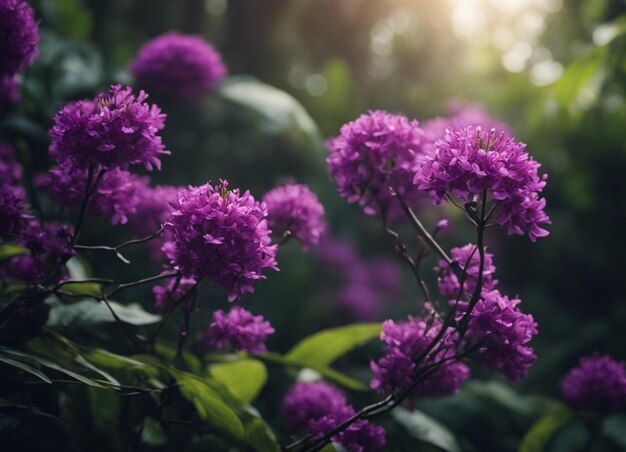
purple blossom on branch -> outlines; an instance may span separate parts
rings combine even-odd
[[[304,250],[319,243],[320,237],[325,230],[324,209],[317,197],[306,185],[289,182],[283,186],[278,187],[265,194],[263,200],[267,207],[269,227],[274,235],[280,237],[288,230],[295,238],[301,242]]]
[[[441,320],[432,317],[428,322],[422,319],[409,316],[407,321],[397,322],[390,320],[383,321],[383,331],[380,338],[386,345],[384,351],[385,355],[377,361],[370,364],[375,376],[371,383],[371,387],[381,393],[385,393],[396,389],[408,387],[421,369],[415,362],[417,357],[424,353],[442,328]],[[439,397],[457,393],[462,382],[469,378],[469,368],[464,364],[453,359],[456,353],[454,344],[455,334],[451,331],[444,334],[439,344],[424,356],[421,363],[428,364],[441,361],[439,368],[424,378],[413,392],[411,396],[422,396]]]
[[[145,178],[117,168],[106,170],[90,197],[89,208],[91,213],[111,218],[112,224],[124,224],[128,221],[128,217],[134,213],[139,202],[139,198],[137,194],[138,187],[146,183]],[[67,208],[75,208],[80,206],[85,198],[88,170],[74,167],[70,165],[62,165],[52,169],[37,181],[38,185],[49,193],[51,197]]]
[[[173,32],[168,32],[149,41],[141,48],[137,57],[131,64],[130,68],[139,86],[158,95],[179,100],[192,100],[212,90],[215,85],[226,75],[226,68],[222,61],[221,55],[207,42],[201,36],[185,35]]]
[[[0,75],[0,116],[10,111],[19,100],[19,85],[14,75]]]
[[[357,119],[342,126],[339,136],[328,140],[326,145],[331,153],[327,159],[330,173],[338,187],[339,193],[351,203],[358,202],[367,214],[378,214],[383,213],[394,218],[403,214],[389,187],[401,194],[408,204],[414,204],[420,193],[412,182],[413,177],[424,157],[425,136],[417,121],[411,121],[403,116],[376,110],[362,115]]]
[[[165,116],[156,105],[151,105],[145,102],[148,96],[143,90],[136,96],[129,87],[124,88],[120,85],[112,85],[107,92],[100,93],[94,100],[87,100],[71,103],[62,108],[54,117],[54,124],[49,133],[51,139],[50,154],[61,164],[69,164],[77,168],[86,169],[97,165],[108,169],[118,167],[125,169],[130,165],[143,165],[149,170],[161,167],[160,156],[171,153],[166,150],[158,133],[164,128]]]
[[[227,343],[231,344],[235,349],[246,351],[250,353],[263,353],[267,350],[265,345],[265,341],[268,335],[273,334],[275,330],[271,327],[270,323],[261,316],[255,316],[243,308],[235,306],[226,315],[223,310],[214,311],[212,318],[212,322],[205,334],[205,339],[208,346],[223,349]]]
[[[196,279],[183,277],[178,282],[176,278],[171,278],[161,284],[154,286],[152,290],[155,297],[156,305],[157,309],[165,309],[174,304],[180,303],[183,299],[197,283]]]
[[[25,190],[19,185],[22,175],[22,167],[18,162],[15,155],[15,150],[10,145],[0,142],[0,240],[4,240],[9,236],[17,235],[22,229],[29,217],[27,213],[27,203]]]
[[[469,244],[459,248],[453,248],[450,252],[450,257],[457,266],[460,272],[465,271],[466,274],[463,286],[463,293],[473,295],[477,286],[480,264],[480,256],[476,245]],[[439,273],[440,275],[438,283],[439,290],[442,295],[455,300],[460,296],[460,281],[453,269],[446,261],[442,260],[439,263]],[[482,282],[482,291],[489,291],[496,288],[498,281],[494,277],[496,268],[493,264],[493,254],[485,252],[485,258]]]
[[[171,207],[171,214],[165,225],[167,231],[171,232],[173,245],[169,247],[171,263],[179,267],[183,275],[193,277],[199,280],[206,278],[227,290],[229,301],[242,298],[245,293],[254,291],[253,285],[257,280],[266,278],[261,272],[266,268],[278,269],[275,259],[277,246],[270,244],[270,232],[267,226],[267,210],[264,204],[256,202],[248,191],[241,194],[239,189],[229,190],[227,182],[224,181],[214,187],[209,184],[180,191],[178,199]]]
[[[544,213],[545,199],[539,197],[546,183],[547,175],[538,176],[539,164],[526,152],[524,143],[517,142],[503,132],[485,131],[480,127],[468,127],[464,129],[448,130],[444,138],[436,142],[434,155],[427,157],[415,177],[414,182],[419,188],[431,194],[436,203],[440,203],[446,195],[458,198],[466,202],[477,201],[485,190],[495,205],[495,222],[506,227],[508,233],[522,235],[526,232],[532,241],[550,234],[539,225],[550,224],[549,217]]]
[[[528,368],[532,365],[537,358],[532,349],[528,344],[534,335],[538,333],[537,324],[531,315],[522,313],[519,309],[520,299],[507,297],[496,290],[482,292],[482,297],[476,304],[470,315],[466,336],[466,340],[473,344],[480,345],[478,353],[480,358],[489,369],[496,369],[500,371],[508,378],[516,382],[526,376]],[[460,321],[467,311],[468,303],[463,301],[458,304],[457,321]]]
[[[581,358],[579,366],[572,369],[566,374],[561,383],[561,390],[563,397],[568,404],[574,408],[600,412],[611,412],[618,411],[626,407],[626,368],[623,362],[618,362],[607,356],[593,355]]]
[[[0,60],[0,73],[12,75],[22,72],[25,66],[31,64],[38,55],[38,26],[35,20],[32,8],[24,0],[0,0],[0,54],[2,57]]]

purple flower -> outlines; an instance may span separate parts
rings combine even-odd
[[[300,431],[307,431],[309,427],[310,422],[323,417],[347,405],[346,399],[342,392],[334,386],[323,381],[315,381],[313,382],[303,382],[297,383],[289,389],[282,402],[281,411],[283,419],[294,429]]]
[[[300,382],[291,387],[283,400],[282,407],[282,414],[287,423],[294,429],[311,433],[316,436],[322,436],[330,432],[336,427],[356,414],[354,410],[347,402],[345,397],[336,387],[322,381],[314,382]],[[340,443],[347,451],[375,451],[382,450],[385,444],[385,433],[383,429],[367,421],[362,420],[354,423],[345,430],[331,438],[336,442]]]
[[[179,267],[183,274],[198,279],[207,278],[215,284],[229,291],[228,300],[241,299],[245,293],[254,291],[253,285],[257,280],[266,278],[262,275],[263,268],[277,269],[275,258],[277,246],[270,244],[270,232],[267,226],[267,210],[264,204],[256,202],[248,191],[240,195],[239,189],[231,190],[227,189],[227,182],[223,181],[215,187],[208,184],[179,191],[179,199],[171,206],[171,214],[165,226],[172,234],[173,247],[170,257],[172,264]]]
[[[238,306],[234,306],[227,315],[221,310],[215,311],[212,317],[212,321],[205,335],[206,342],[209,347],[214,347],[221,349],[229,342],[235,349],[246,351],[250,353],[264,353],[266,350],[265,341],[268,335],[273,334],[275,330],[271,327],[270,323],[261,316],[254,316],[248,311]]]
[[[134,213],[130,215],[128,224],[137,236],[142,237],[146,237],[157,232],[169,217],[170,211],[170,206],[178,200],[178,194],[179,188],[174,186],[151,186],[146,183],[137,185],[136,194],[139,200]],[[160,235],[147,243],[148,248],[151,256],[154,260],[161,260],[164,254],[161,249],[164,242],[171,241],[172,236],[170,231],[163,231]]]
[[[608,356],[596,355],[581,358],[579,367],[571,369],[565,376],[561,384],[561,390],[563,397],[570,406],[577,409],[604,412],[611,412],[618,411],[626,407],[626,369],[623,362],[616,362]]]
[[[496,290],[482,292],[482,297],[476,304],[470,315],[466,337],[470,344],[480,344],[479,352],[480,358],[488,368],[500,370],[507,378],[517,382],[526,376],[528,368],[535,362],[536,356],[528,345],[534,335],[538,333],[537,324],[531,315],[522,313],[517,306],[522,301],[516,298],[511,299]],[[460,322],[467,310],[467,302],[460,302],[456,320]]]
[[[459,248],[453,248],[450,253],[452,261],[456,263],[460,274],[464,269],[466,274],[463,286],[463,293],[473,295],[477,285],[480,265],[480,256],[476,245],[469,244]],[[439,290],[442,295],[455,300],[460,297],[460,282],[452,267],[446,263],[446,261],[440,260],[439,265],[440,278],[438,282]],[[482,291],[487,291],[494,290],[499,281],[494,278],[496,268],[493,264],[493,254],[485,252],[485,256],[482,283]]]
[[[17,81],[13,75],[8,75],[0,75],[0,116],[10,111],[13,107],[19,100],[19,87]]]
[[[152,290],[155,296],[156,306],[159,309],[165,309],[172,305],[180,302],[190,291],[197,283],[196,279],[183,277],[177,282],[177,278],[172,278],[168,280],[165,283],[154,286]]]
[[[443,139],[447,129],[463,129],[470,126],[474,127],[479,126],[484,130],[496,129],[504,132],[507,136],[511,135],[510,130],[508,125],[492,118],[485,112],[483,108],[477,105],[466,105],[458,103],[451,103],[448,107],[451,116],[443,118],[438,117],[423,123],[423,129],[428,139],[433,145],[439,139]]]
[[[30,254],[17,256],[9,259],[8,272],[11,277],[32,284],[45,283],[48,278],[52,281],[57,281],[63,274],[62,266],[76,253],[71,246],[73,231],[68,225],[54,223],[42,225],[33,219],[29,224],[25,226],[18,242],[22,246],[28,248]]]
[[[22,168],[16,157],[14,148],[6,143],[0,142],[0,180],[2,184],[18,185],[22,178]]]
[[[267,193],[263,198],[268,210],[268,219],[269,227],[275,235],[282,236],[286,231],[290,231],[293,236],[302,243],[304,249],[317,244],[325,228],[324,217],[324,209],[318,200],[317,196],[305,185],[290,182],[285,185],[274,189]]]
[[[397,323],[392,320],[383,321],[383,331],[380,337],[386,344],[384,356],[376,362],[370,363],[375,376],[371,383],[371,387],[381,393],[385,393],[398,388],[403,388],[411,384],[420,369],[415,362],[416,358],[425,352],[436,337],[442,327],[441,321],[436,318],[431,318],[428,322],[421,319],[409,316],[407,321]],[[469,377],[469,369],[465,364],[451,359],[442,363],[438,369],[429,375],[417,386],[412,395],[438,397],[457,393],[461,383]],[[441,339],[442,348],[436,347],[425,354],[420,362],[424,364],[429,364],[453,357],[456,353],[454,345],[455,335],[447,331]]]
[[[201,36],[184,35],[173,32],[169,32],[153,39],[145,44],[141,49],[137,57],[131,64],[131,70],[139,86],[161,96],[181,100],[193,100],[213,89],[216,84],[226,75],[226,68],[219,53],[207,42]]]
[[[444,138],[435,142],[435,154],[426,158],[414,180],[419,188],[430,193],[436,202],[440,203],[446,195],[457,197],[466,202],[476,201],[485,190],[496,207],[494,220],[499,224],[506,227],[509,234],[523,235],[526,231],[533,242],[549,233],[539,225],[551,223],[544,211],[546,199],[538,198],[546,183],[547,174],[539,177],[538,172],[540,165],[526,152],[524,143],[516,142],[504,133],[493,130],[487,132],[479,127],[468,127],[464,129],[448,130]]]
[[[25,1],[19,0],[0,0],[0,54],[2,57],[0,60],[0,73],[12,75],[22,72],[25,66],[31,64],[38,55],[38,27],[34,18],[34,14],[31,8]]]
[[[92,194],[89,203],[89,209],[93,214],[110,217],[112,224],[125,224],[128,220],[128,216],[135,212],[139,199],[136,193],[139,185],[145,184],[145,178],[117,168],[113,168],[105,171]],[[50,170],[48,174],[36,181],[38,185],[49,193],[51,197],[67,208],[79,207],[82,203],[85,196],[88,170],[73,167],[69,165],[61,165]]]
[[[388,216],[396,217],[402,214],[399,204],[390,190],[389,185],[411,205],[421,195],[412,182],[412,176],[417,170],[424,153],[425,136],[417,121],[411,121],[401,115],[395,115],[382,111],[370,111],[354,121],[342,126],[340,135],[327,141],[326,145],[331,154],[327,159],[330,173],[338,187],[340,195],[347,198],[350,203],[358,201],[366,213],[373,214],[383,213]]]
[[[2,180],[0,183],[0,241],[5,240],[7,237],[19,234],[28,218],[26,206],[26,196],[23,188],[12,185]]]
[[[142,91],[136,96],[129,87],[123,88],[119,85],[112,85],[107,92],[100,93],[93,101],[88,100],[71,103],[62,108],[54,118],[54,124],[49,133],[51,139],[50,154],[60,163],[84,169],[98,165],[103,168],[119,167],[125,169],[130,165],[141,164],[150,170],[161,167],[160,155],[169,154],[165,149],[158,132],[164,128],[165,116],[156,105],[150,105],[144,101],[149,96]]]

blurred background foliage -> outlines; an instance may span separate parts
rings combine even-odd
[[[364,217],[357,206],[346,206],[326,174],[323,140],[367,109],[380,108],[423,120],[448,113],[449,103],[482,104],[493,116],[506,120],[549,175],[546,196],[552,223],[550,236],[531,246],[526,238],[491,233],[487,241],[494,254],[501,284],[522,297],[525,311],[533,313],[541,328],[535,345],[539,359],[524,382],[513,388],[497,380],[468,384],[460,396],[417,405],[457,436],[451,441],[443,432],[431,443],[448,450],[514,450],[533,423],[547,410],[559,422],[547,397],[558,397],[558,381],[580,355],[598,351],[624,360],[626,305],[623,287],[626,214],[626,46],[626,3],[622,0],[344,0],[38,0],[32,2],[41,21],[41,58],[23,75],[21,110],[7,119],[3,129],[35,172],[47,169],[47,130],[58,107],[68,100],[89,97],[112,82],[133,83],[126,68],[143,42],[170,29],[204,35],[222,54],[231,74],[213,95],[193,103],[175,104],[153,98],[168,115],[163,141],[172,151],[161,173],[152,175],[156,182],[183,185],[227,178],[236,187],[249,188],[259,199],[269,188],[290,178],[310,184],[326,208],[331,232],[352,244],[364,261],[381,255],[394,259],[392,244],[375,218]],[[305,254],[293,243],[280,251],[280,271],[257,285],[257,293],[244,301],[247,307],[269,319],[278,331],[270,340],[269,349],[284,352],[301,337],[321,329],[355,320],[335,307],[336,285],[313,250]],[[392,301],[387,299],[376,321],[418,312],[416,285],[408,273],[404,273]],[[91,261],[93,274],[130,280],[150,274],[145,268],[159,269],[140,253],[128,257],[146,265],[124,267],[105,256]],[[387,426],[390,450],[415,450],[415,437],[424,439],[406,416]],[[552,450],[578,450],[590,435],[586,426],[573,423],[551,441]],[[275,412],[286,380],[270,379],[257,406],[276,426]],[[86,243],[117,243],[129,231],[96,222],[83,238]],[[447,210],[453,225],[441,240],[448,246],[459,246],[473,239],[458,212]],[[367,361],[378,353],[375,344],[345,362],[352,374],[368,378]],[[599,446],[608,451],[624,445],[625,419],[617,416],[605,430],[616,440]],[[200,329],[225,297],[212,292],[195,320]],[[146,426],[144,445],[165,447],[154,424]],[[152,311],[151,292],[137,289],[129,299]],[[123,350],[124,344],[115,345],[118,332],[113,325],[98,336]],[[91,331],[77,331],[82,343],[96,342]],[[425,221],[432,226],[442,215],[424,211]],[[102,437],[102,450],[111,447],[111,438]],[[88,397],[101,397],[94,389]]]

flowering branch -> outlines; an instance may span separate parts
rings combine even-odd
[[[142,238],[129,240],[121,244],[114,247],[101,245],[92,246],[84,245],[74,245],[74,248],[80,250],[84,250],[103,251],[115,253],[116,256],[123,262],[127,264],[132,263],[118,251],[129,246],[144,243],[153,239],[159,236],[164,230],[163,224],[159,229],[159,230],[154,233]]]

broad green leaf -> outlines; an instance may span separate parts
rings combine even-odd
[[[15,367],[32,374],[36,376],[42,380],[48,383],[53,383],[45,374],[35,367],[32,366],[21,361],[16,360],[4,355],[5,354],[0,354],[0,361],[8,365]]]
[[[251,403],[256,397],[267,381],[267,371],[265,366],[261,361],[250,359],[243,360],[229,363],[222,363],[211,366],[210,371],[211,376],[226,387],[237,399],[247,404]]]
[[[519,450],[519,452],[540,452],[546,450],[546,447],[556,432],[567,424],[572,418],[573,414],[570,409],[564,405],[560,404],[546,414],[536,422],[526,434],[522,440]]]
[[[75,303],[67,304],[54,303],[50,312],[47,323],[48,326],[64,327],[75,326],[85,326],[94,325],[100,323],[111,323],[116,321],[113,315],[107,306],[102,302],[91,300],[83,300]],[[152,324],[156,323],[161,320],[161,316],[150,313],[146,311],[138,304],[123,305],[113,301],[109,301],[109,304],[120,320],[126,323],[138,326]]]
[[[320,373],[325,378],[348,389],[355,390],[366,390],[367,386],[360,381],[333,369],[327,366],[318,366],[307,363],[300,362],[296,360],[290,359],[276,353],[266,353],[257,357],[268,362],[269,362],[299,369],[310,368]]]
[[[418,410],[410,411],[403,408],[397,408],[392,411],[393,418],[408,431],[410,435],[418,439],[423,442],[433,445],[447,452],[460,452],[461,450],[453,434],[442,424]]]
[[[254,417],[245,425],[245,434],[246,442],[256,450],[259,452],[266,452],[279,451],[280,447],[273,432],[271,430],[267,423],[260,418]]]
[[[543,412],[554,403],[551,399],[544,398],[536,396],[522,395],[517,392],[512,388],[504,383],[496,380],[489,381],[470,381],[465,384],[463,391],[465,395],[469,395],[492,401],[512,411],[528,416],[534,415],[539,412]]]
[[[240,76],[227,78],[218,88],[217,94],[231,102],[253,111],[260,119],[260,128],[269,134],[280,134],[297,131],[302,133],[311,140],[319,140],[319,134],[316,124],[304,108],[297,100],[287,93],[250,77]]]
[[[294,346],[285,356],[286,358],[313,366],[328,366],[339,357],[350,351],[360,345],[378,336],[381,331],[381,324],[377,323],[372,323],[368,324],[356,324],[335,328],[325,330],[314,334],[304,339]]]
[[[0,245],[0,260],[4,260],[9,259],[15,256],[22,255],[30,253],[29,249],[21,246],[8,244]]]
[[[203,372],[203,368],[202,364],[198,358],[192,353],[186,351],[182,351],[182,358],[184,363],[191,372],[195,374],[200,374]],[[156,343],[155,346],[155,353],[160,356],[164,358],[169,362],[173,363],[176,359],[177,350],[175,348],[162,343]]]
[[[236,439],[243,439],[244,435],[244,428],[239,418],[231,408],[225,404],[219,395],[209,384],[198,377],[182,372],[170,368],[170,372],[178,383],[181,394],[188,400],[193,403],[200,418],[207,422],[207,423],[228,433]]]
[[[97,283],[93,282],[80,282],[82,283],[66,284],[62,287],[63,291],[78,295],[98,297],[101,295],[101,285]]]

